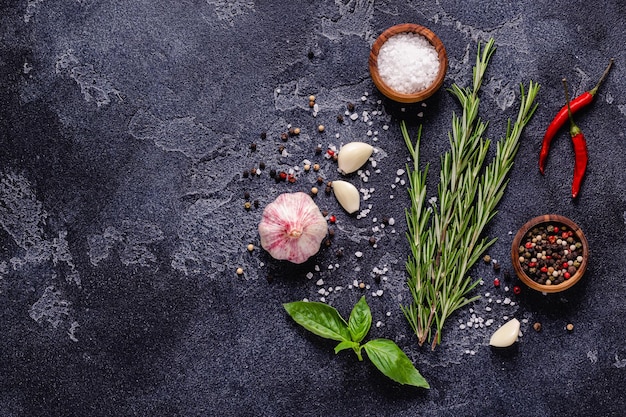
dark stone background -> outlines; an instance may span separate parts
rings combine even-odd
[[[514,416],[626,416],[625,265],[626,184],[624,175],[626,92],[625,73],[626,10],[622,1],[331,1],[178,0],[174,1],[23,0],[0,2],[0,416]],[[404,263],[409,251],[405,235],[406,185],[395,181],[408,156],[398,128],[399,118],[424,125],[422,160],[432,164],[429,184],[434,196],[440,155],[446,150],[452,112],[460,109],[445,87],[422,105],[400,107],[379,96],[368,75],[367,61],[370,45],[385,28],[404,21],[422,24],[434,30],[446,45],[451,65],[444,85],[468,85],[478,42],[493,37],[498,45],[482,90],[481,116],[490,122],[489,137],[498,140],[517,107],[519,82],[540,82],[539,109],[523,136],[508,190],[486,234],[499,240],[488,252],[504,266],[499,273],[480,261],[471,274],[485,283],[477,289],[482,299],[449,319],[443,344],[434,351],[418,345],[398,306],[408,301]],[[259,244],[256,229],[263,207],[284,191],[309,191],[316,176],[299,172],[296,184],[274,183],[268,169],[290,169],[306,159],[321,163],[321,176],[337,179],[336,164],[314,154],[315,145],[338,145],[355,140],[371,142],[378,150],[367,184],[357,174],[347,178],[359,187],[373,188],[370,213],[361,220],[344,214],[332,196],[318,195],[317,204],[338,217],[333,244],[299,268],[274,261],[259,249],[248,254],[246,244]],[[432,385],[430,391],[396,385],[347,351],[334,355],[332,345],[296,326],[282,309],[282,302],[319,298],[318,289],[340,286],[325,298],[346,316],[361,294],[367,295],[376,323],[368,336],[393,338]],[[509,250],[514,232],[531,217],[549,212],[568,216],[582,227],[590,242],[592,257],[585,279],[566,293],[544,296],[527,289],[513,296]],[[569,198],[574,155],[565,130],[555,139],[545,177],[536,170],[542,132],[564,100],[560,78],[566,76],[575,95],[591,88],[612,56],[615,67],[590,108],[576,117],[587,137],[591,161],[579,201]],[[523,335],[515,346],[501,353],[488,348],[488,338],[507,316],[521,319]],[[278,155],[279,136],[292,124],[304,132],[285,143],[288,156]],[[458,328],[473,315],[495,320],[493,326],[470,330]],[[336,123],[349,101],[356,104],[359,120]],[[245,179],[242,174],[262,161],[268,166],[260,175]],[[245,190],[260,204],[248,212],[243,207]],[[372,286],[367,292],[349,288],[355,278]],[[320,112],[314,116],[306,100],[316,94]],[[384,216],[396,219],[394,226],[379,227]],[[375,270],[385,271],[380,285],[372,278]],[[531,330],[535,320],[544,324],[541,334]],[[492,287],[494,277],[504,280],[500,290]],[[376,248],[367,243],[373,234],[379,240]],[[316,131],[318,122],[328,127],[322,135]],[[361,118],[367,110],[372,125]]]

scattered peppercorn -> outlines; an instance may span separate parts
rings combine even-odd
[[[288,134],[284,132],[280,135],[281,140],[286,141],[288,140]]]
[[[310,99],[309,103],[309,107],[312,108],[315,106],[315,101],[311,101]]]
[[[567,331],[571,332],[572,330],[573,332],[574,327],[575,326],[571,323],[568,323],[566,327]]]
[[[254,250],[254,245],[251,243],[247,245],[247,249],[249,252],[253,252]]]
[[[242,268],[240,267],[236,269],[237,276],[238,275],[242,275],[244,272]]]
[[[499,262],[494,261],[493,263],[493,267],[494,271],[498,272],[499,270],[500,272],[501,267]]]
[[[336,251],[336,256],[340,258],[341,257],[343,257],[343,248],[341,248]]]
[[[288,182],[290,183],[294,183],[296,182],[296,178],[295,175],[291,174],[289,174],[287,178]]]
[[[313,166],[313,170],[316,172],[320,170],[320,165],[316,163]]]
[[[259,204],[259,200],[254,200],[253,204],[255,208],[258,208],[260,203]]]
[[[330,238],[334,237],[335,233],[334,229],[329,227],[328,232],[328,234]]]
[[[338,116],[337,114],[337,121],[338,123],[342,123],[344,122],[344,118],[343,115],[339,114]]]
[[[257,146],[256,143],[252,142],[250,145],[250,150],[254,152],[255,151],[257,150]]]
[[[276,170],[274,169],[270,169],[269,176],[272,178],[276,177]]]
[[[318,188],[314,187],[312,187],[311,190],[311,194],[313,195],[317,195],[318,193]]]
[[[514,286],[513,289],[513,293],[517,295],[521,294],[522,290],[521,292],[521,287],[519,286]]]
[[[244,203],[244,207],[246,210],[250,210],[251,208],[251,203],[247,201]]]
[[[347,107],[348,111],[353,112],[355,110],[355,106],[352,102],[348,102],[347,105]]]
[[[266,165],[264,161],[260,161],[259,166],[260,169],[263,170],[266,168]]]
[[[331,193],[332,189],[332,187],[328,186],[326,186],[325,189],[325,194],[329,195]]]
[[[322,147],[318,145],[319,146],[316,146],[315,150],[315,154],[319,155],[320,154],[322,153]]]
[[[282,154],[285,149],[285,146],[281,145],[279,145],[278,150],[278,152]]]
[[[313,51],[309,51],[307,54],[308,59],[311,60],[315,57],[315,55]]]
[[[311,167],[310,164],[305,164],[304,167],[303,167],[306,172],[308,172],[309,171]]]
[[[313,101],[313,103],[316,99],[317,98],[313,95],[310,95],[309,97],[309,101]]]
[[[485,263],[489,263],[491,262],[491,258],[490,255],[484,255],[483,260]]]
[[[257,174],[257,170],[256,168],[252,168],[250,171],[250,174],[255,175]]]
[[[332,242],[331,241],[329,238],[327,238],[324,240],[324,244],[326,247],[330,247]]]
[[[243,172],[243,178],[248,178],[249,176],[249,171],[245,170]]]
[[[297,127],[295,128],[294,129],[294,133],[295,135],[299,135],[301,133],[301,129]]]
[[[321,133],[322,132],[324,132],[325,128],[325,126],[323,125],[319,125],[318,127],[318,131]]]
[[[542,327],[541,323],[537,322],[536,321],[533,325],[533,329],[537,332],[540,332],[542,328]]]
[[[374,238],[373,236],[369,238],[369,244],[372,246],[374,246],[376,243],[377,242],[375,236]]]
[[[279,180],[283,180],[283,181],[287,179],[287,173],[283,171],[281,171],[278,176],[281,179]]]
[[[362,281],[360,284],[359,282],[359,287],[360,289],[364,289],[365,287],[365,285]]]
[[[380,284],[381,280],[381,275],[379,274],[375,274],[374,276],[374,280],[376,284]]]
[[[331,224],[335,224],[336,222],[336,217],[335,215],[331,215],[329,218],[329,220]]]
[[[318,176],[316,180],[316,181],[319,185],[323,184],[324,181],[322,177],[320,176]]]
[[[499,287],[500,285],[500,280],[497,278],[495,278],[493,282],[494,287]]]
[[[322,214],[324,217],[328,216],[329,212],[328,214],[328,210],[322,210]]]

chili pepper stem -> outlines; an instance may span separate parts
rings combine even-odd
[[[608,64],[601,77],[597,83],[589,92],[593,97],[597,92],[599,88],[608,75],[614,61],[614,58],[611,58]]]
[[[562,81],[564,88],[567,108],[569,120],[570,120],[570,135],[573,137],[581,133],[581,132],[580,128],[576,125],[574,121],[573,116],[570,105],[570,101],[569,94],[567,86],[567,82],[566,78],[563,78]]]

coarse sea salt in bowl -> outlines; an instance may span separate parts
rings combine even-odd
[[[443,84],[448,65],[447,53],[442,42],[429,28],[416,24],[406,23],[393,26],[384,31],[376,40],[373,45],[369,56],[369,67],[372,80],[380,92],[392,100],[403,103],[415,103],[426,99],[434,94]]]

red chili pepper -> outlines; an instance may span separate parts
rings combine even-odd
[[[572,198],[576,198],[578,196],[582,182],[585,173],[588,160],[588,155],[585,137],[579,127],[574,123],[567,86],[566,80],[564,77],[563,82],[565,93],[568,112],[568,117],[570,121],[570,134],[574,148],[575,154],[575,159],[574,172],[572,184]]]
[[[544,173],[551,142],[556,134],[568,119],[568,108],[566,104],[559,111],[549,125],[543,137],[542,146],[539,157],[539,169],[542,175]],[[614,60],[612,57],[603,74],[594,88],[588,91],[583,93],[571,101],[570,105],[571,113],[574,114],[591,103],[599,88],[608,74]]]

